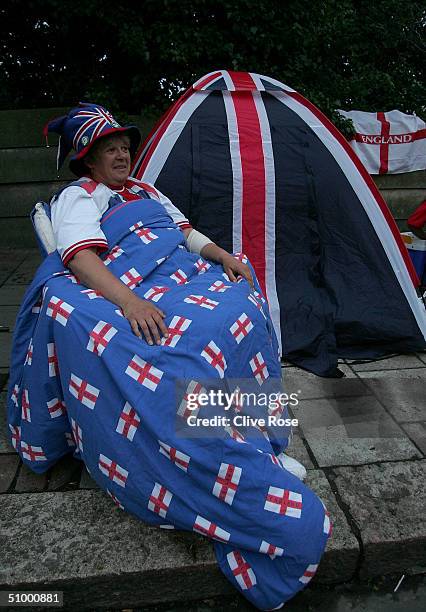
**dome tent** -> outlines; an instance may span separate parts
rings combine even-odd
[[[297,92],[272,78],[245,72],[215,71],[201,78],[176,101],[156,125],[136,156],[132,173],[136,178],[153,183],[177,205],[196,228],[229,251],[242,251],[251,259],[268,302],[272,318],[285,358],[324,377],[336,375],[338,358],[374,358],[393,352],[413,351],[425,348],[426,313],[416,291],[419,281],[395,223],[374,183],[340,132],[317,108]]]

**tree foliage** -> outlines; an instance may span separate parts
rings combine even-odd
[[[142,110],[158,114],[184,89],[201,76],[216,69],[247,70],[275,77],[305,95],[334,120],[336,108],[376,111],[396,109],[425,115],[425,83],[424,78],[426,13],[423,2],[392,0],[223,0],[145,0],[139,4],[133,1],[83,0],[12,0],[0,9],[2,40],[0,51],[0,109],[72,105],[82,99],[105,103],[111,110],[138,113]]]

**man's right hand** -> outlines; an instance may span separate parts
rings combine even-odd
[[[152,345],[154,341],[158,346],[161,342],[161,335],[168,338],[168,330],[163,320],[166,315],[156,306],[149,301],[142,299],[133,294],[132,297],[121,306],[123,314],[130,324],[133,332],[137,336],[142,338],[141,330],[148,344]]]

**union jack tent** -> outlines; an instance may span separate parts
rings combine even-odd
[[[219,70],[203,76],[177,100],[159,121],[136,155],[133,170],[135,177],[154,184],[171,198],[195,227],[227,250],[246,253],[254,266],[261,286],[268,300],[272,319],[284,356],[296,364],[325,376],[336,376],[337,358],[374,358],[391,352],[419,350],[425,347],[426,313],[416,291],[419,281],[391,213],[366,170],[341,133],[313,104],[291,88],[272,78],[252,73]]]

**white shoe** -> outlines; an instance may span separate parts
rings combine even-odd
[[[306,468],[299,462],[291,457],[282,452],[277,457],[282,467],[294,475],[302,481],[306,478],[307,474]]]

